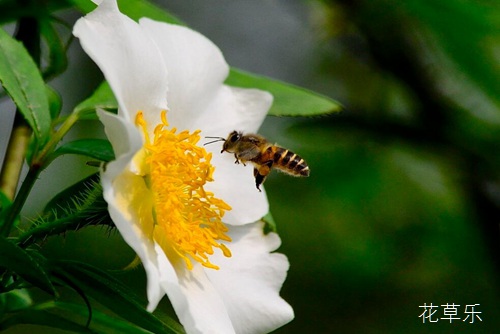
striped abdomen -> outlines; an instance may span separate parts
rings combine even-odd
[[[301,176],[306,177],[310,175],[310,170],[305,160],[296,154],[286,149],[277,146],[273,146],[269,148],[274,151],[273,156],[273,167],[274,167],[288,174],[295,176]]]

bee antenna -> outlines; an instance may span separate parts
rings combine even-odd
[[[213,139],[217,139],[212,141],[211,141],[204,144],[204,146],[210,144],[217,142],[224,141],[225,141],[225,138],[219,137],[215,137],[207,136],[204,138]]]

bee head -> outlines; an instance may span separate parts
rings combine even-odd
[[[242,136],[242,133],[240,132],[234,131],[232,132],[231,132],[225,141],[223,145],[223,148],[221,152],[222,153],[226,151],[231,152],[238,144]]]

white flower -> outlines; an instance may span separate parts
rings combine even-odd
[[[112,88],[119,104],[118,115],[102,111],[98,113],[117,158],[107,165],[101,176],[104,193],[112,219],[125,240],[139,256],[147,273],[148,310],[153,311],[166,293],[187,333],[252,333],[269,332],[293,319],[293,309],[278,295],[289,265],[285,255],[273,253],[280,245],[280,238],[274,232],[264,236],[260,220],[268,211],[267,195],[256,190],[251,168],[235,165],[232,155],[220,153],[220,145],[203,148],[198,141],[203,136],[225,136],[233,130],[255,132],[262,122],[272,102],[272,95],[258,90],[232,88],[223,84],[229,69],[219,49],[202,35],[184,27],[157,22],[144,18],[137,23],[120,13],[115,0],[104,0],[97,9],[76,23],[74,33],[80,40],[82,47],[101,69]]]

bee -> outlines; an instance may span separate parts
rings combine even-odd
[[[275,168],[292,176],[307,177],[310,175],[310,170],[305,160],[296,154],[284,148],[270,143],[263,137],[257,134],[243,134],[242,132],[232,131],[226,139],[221,137],[205,137],[217,140],[206,143],[205,145],[221,141],[224,142],[221,152],[233,153],[235,158],[235,164],[242,163],[245,167],[247,162],[251,162],[254,166],[253,172],[257,189],[261,191],[260,187],[273,168]]]

